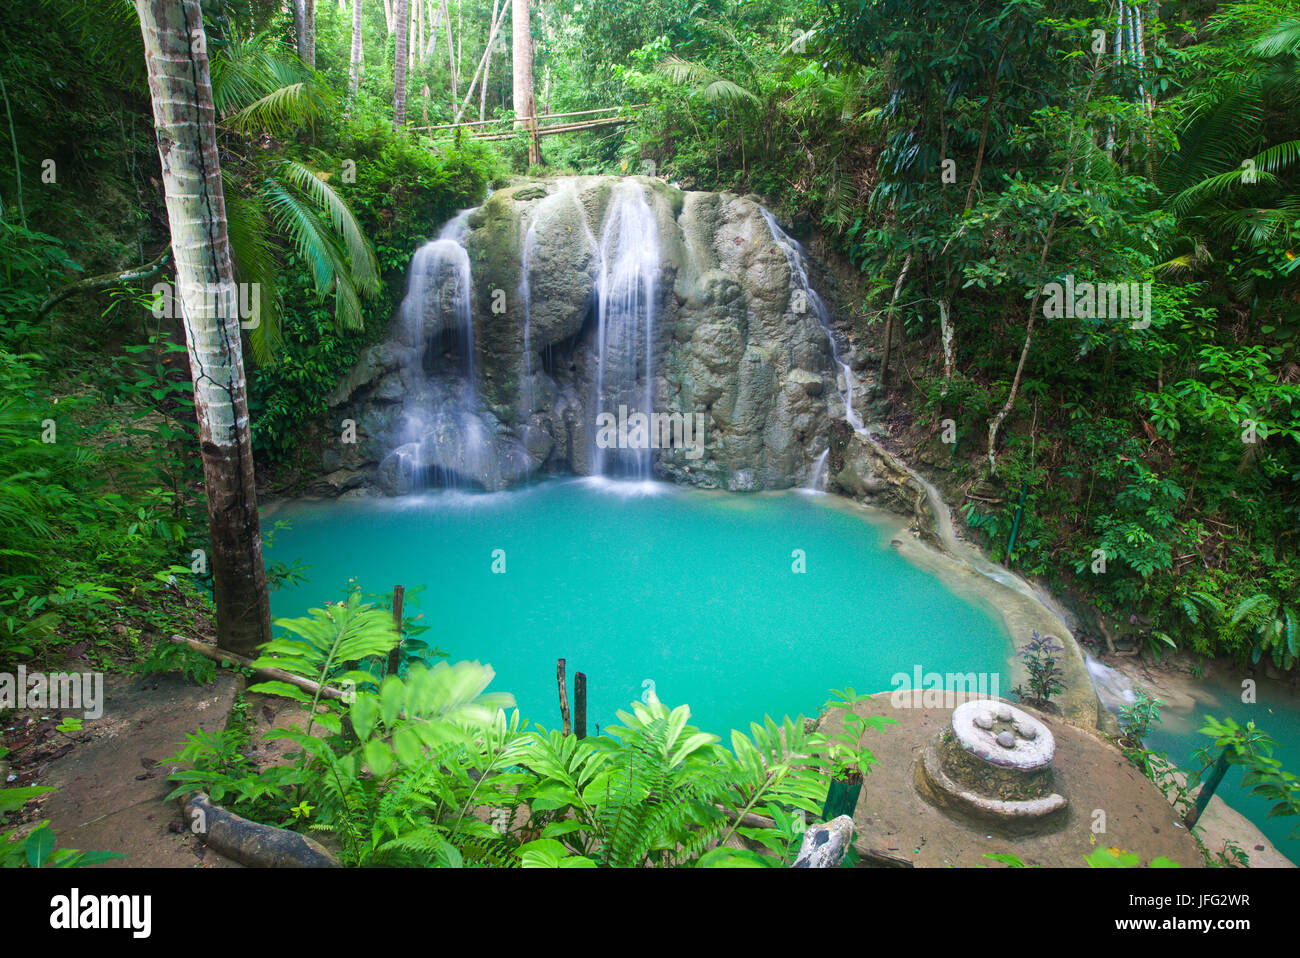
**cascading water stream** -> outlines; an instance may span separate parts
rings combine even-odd
[[[661,267],[657,224],[641,187],[632,181],[622,182],[611,199],[599,246],[600,270],[597,285],[597,365],[594,412],[621,419],[641,412],[647,419],[653,411],[653,337],[658,281]],[[626,448],[612,448],[598,441],[598,433],[593,430],[592,461],[596,475],[618,475],[645,481],[651,479],[653,462],[648,429],[643,432],[644,445],[630,429]]]
[[[410,382],[427,381],[426,353],[430,347],[429,337],[446,336],[453,347],[458,382],[450,397],[443,398],[431,389],[432,397],[419,410],[408,410],[407,441],[418,445],[413,454],[405,443],[397,451],[409,473],[413,489],[424,485],[427,471],[439,486],[458,487],[463,485],[462,473],[479,474],[490,444],[479,418],[480,406],[476,382],[475,338],[471,304],[472,280],[470,261],[463,242],[472,210],[466,209],[444,224],[437,237],[418,248],[411,260],[408,275],[408,290],[401,307],[401,317],[407,331],[407,340],[416,346],[408,373]],[[457,449],[457,465],[465,468],[446,468],[445,458],[424,447],[431,442]]]
[[[802,491],[820,493],[825,492],[829,454],[829,448],[821,453],[814,463],[807,483],[802,487]]]
[[[857,381],[849,365],[840,356],[826,307],[809,280],[802,246],[782,230],[769,210],[763,209],[763,214],[774,239],[785,255],[790,270],[792,283],[812,308],[828,338],[834,361],[840,372],[839,392],[845,409],[845,419],[857,435],[883,458],[904,472],[924,495],[934,517],[938,539],[945,550],[980,574],[1028,598],[1047,609],[1069,630],[1063,614],[1054,603],[1023,578],[988,559],[974,547],[957,537],[950,510],[935,486],[881,446],[865,425],[853,405]],[[1085,652],[1085,661],[1096,691],[1104,706],[1113,710],[1133,700],[1131,685],[1123,675],[1098,662]],[[814,488],[817,474],[828,453],[828,449],[818,460],[814,470]]]

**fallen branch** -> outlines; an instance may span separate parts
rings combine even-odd
[[[52,295],[43,302],[35,315],[38,320],[44,317],[54,306],[75,294],[96,291],[122,284],[151,278],[163,269],[171,259],[171,248],[169,244],[154,260],[142,266],[119,272],[103,274],[73,282]]]
[[[277,868],[337,868],[341,865],[328,850],[311,838],[288,830],[251,821],[211,803],[209,795],[196,790],[181,801],[186,826],[203,838],[205,844],[226,857],[248,867]]]
[[[322,687],[317,683],[275,667],[253,667],[253,660],[241,655],[221,649],[215,645],[179,635],[172,635],[171,640],[174,644],[183,645],[200,654],[220,664],[232,662],[254,670],[254,674],[264,678],[286,682],[314,695],[318,693],[321,697],[342,700],[344,695],[342,690],[329,687]]]

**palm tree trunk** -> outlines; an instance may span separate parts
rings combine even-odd
[[[498,18],[492,25],[489,34],[488,46],[483,53],[472,77],[465,97],[455,115],[453,123],[459,123],[474,94],[481,76],[485,76],[485,69],[491,49],[498,31],[511,7],[507,4],[500,7]]]
[[[363,63],[363,53],[362,0],[352,0],[353,14],[349,77],[348,110],[350,111],[359,88]]]
[[[394,97],[394,119],[393,126],[394,132],[405,124],[407,66],[409,31],[409,10],[410,0],[396,0],[394,15],[395,26]]]
[[[266,576],[262,558],[239,323],[215,133],[215,117],[199,0],[135,0],[142,31],[182,315],[194,387],[194,402],[201,446],[212,552],[211,556],[219,647],[241,654],[251,654],[271,636]]]

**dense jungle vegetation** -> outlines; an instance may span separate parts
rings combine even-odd
[[[1146,642],[1292,670],[1300,653],[1300,241],[1300,7],[1275,0],[1142,3],[1036,0],[930,5],[903,0],[623,0],[532,3],[532,78],[538,115],[634,105],[635,122],[544,138],[533,166],[525,131],[489,143],[433,126],[514,116],[507,4],[462,0],[423,5],[378,3],[316,3],[309,50],[288,6],[263,0],[203,4],[230,239],[239,278],[264,285],[263,323],[244,338],[253,447],[261,481],[288,481],[308,470],[302,439],[359,349],[381,337],[400,297],[410,252],[442,222],[515,174],[650,172],[686,188],[756,193],[823,253],[850,263],[860,279],[848,308],[859,342],[883,343],[889,390],[924,457],[952,488],[973,488],[965,518],[996,558],[1083,596],[1123,631],[1133,622]],[[5,657],[55,658],[74,648],[102,663],[140,659],[159,634],[192,629],[210,613],[203,578],[207,541],[185,341],[152,286],[169,271],[168,234],[139,23],[132,4],[118,0],[52,0],[5,7],[0,62],[7,150],[0,172],[0,463],[0,647]],[[1044,284],[1150,283],[1145,321],[1043,312]],[[1025,504],[1012,555],[1004,554],[1020,500]]]

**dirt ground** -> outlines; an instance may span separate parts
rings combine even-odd
[[[163,799],[175,786],[165,780],[172,768],[162,761],[176,753],[196,727],[212,732],[225,728],[239,676],[221,671],[214,683],[195,687],[179,676],[106,675],[103,715],[97,719],[84,719],[82,731],[63,733],[54,729],[61,719],[58,713],[13,713],[0,729],[5,747],[10,749],[4,777],[15,776],[8,786],[44,785],[59,789],[29,802],[22,817],[31,825],[49,818],[59,848],[121,852],[127,855],[98,867],[162,867],[185,868],[239,867],[204,847],[184,825],[178,804]]]

